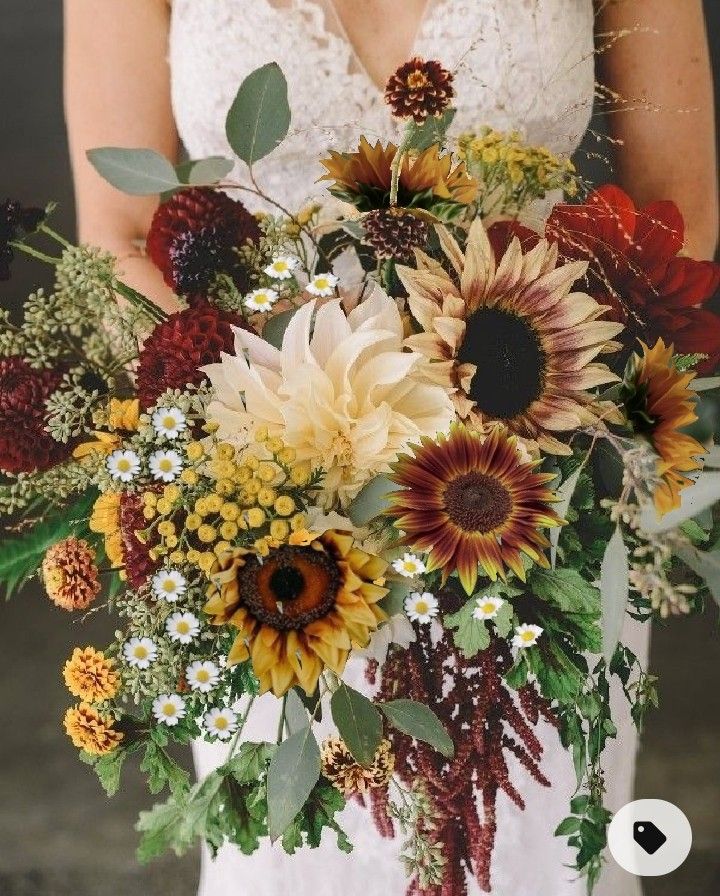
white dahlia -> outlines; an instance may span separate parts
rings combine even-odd
[[[223,355],[221,363],[203,367],[215,389],[216,399],[210,406],[210,416],[219,426],[219,437],[236,441],[240,430],[250,432],[260,425],[296,450],[299,462],[305,460],[327,471],[324,483],[326,507],[337,498],[345,506],[374,475],[386,471],[410,442],[448,430],[455,413],[448,389],[427,381],[427,362],[420,353],[403,349],[403,326],[396,303],[379,289],[346,316],[338,299],[317,308],[314,300],[296,312],[286,330],[280,351],[249,331],[236,329],[235,355]]]

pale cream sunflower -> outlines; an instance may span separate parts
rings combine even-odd
[[[480,218],[471,224],[465,254],[445,227],[437,227],[448,270],[422,252],[417,252],[417,269],[400,266],[397,271],[409,295],[409,309],[423,331],[407,338],[407,347],[428,357],[437,382],[453,388],[455,405],[459,418],[478,430],[499,420],[515,433],[550,453],[567,454],[571,450],[561,436],[596,421],[601,410],[590,390],[618,379],[597,357],[618,347],[612,340],[623,329],[621,324],[600,319],[607,308],[586,294],[570,290],[585,271],[585,262],[557,265],[557,248],[543,241],[525,255],[516,238],[498,264]]]

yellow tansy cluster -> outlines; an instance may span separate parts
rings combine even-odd
[[[111,699],[117,694],[120,684],[120,679],[112,661],[106,658],[102,652],[89,646],[85,648],[75,648],[71,657],[66,663],[63,669],[64,680],[71,694],[83,701],[90,703],[96,703]]]
[[[505,214],[518,211],[530,201],[544,196],[548,191],[561,190],[571,197],[578,191],[578,176],[571,160],[559,157],[543,147],[528,145],[518,132],[502,132],[486,127],[478,133],[467,133],[460,136],[458,143],[459,156],[466,162],[469,172],[481,183],[480,203],[484,213]]]
[[[143,496],[143,511],[149,530],[155,529],[160,543],[151,550],[154,559],[167,558],[171,564],[190,563],[208,574],[219,556],[239,545],[253,549],[262,556],[286,541],[291,533],[306,528],[306,519],[303,510],[312,481],[311,469],[308,463],[297,463],[295,451],[276,438],[269,438],[265,430],[259,430],[255,435],[253,447],[239,451],[229,443],[217,443],[208,448],[199,442],[190,442],[186,448],[186,464],[178,482],[167,485],[162,492],[148,491]]]

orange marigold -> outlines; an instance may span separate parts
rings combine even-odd
[[[101,589],[94,551],[86,541],[71,536],[52,546],[46,553],[42,565],[42,577],[48,596],[57,606],[69,611],[85,609],[95,600]]]
[[[93,703],[111,699],[116,695],[120,684],[120,679],[112,660],[107,659],[102,651],[96,651],[93,647],[89,646],[83,649],[76,646],[71,657],[65,664],[63,671],[63,676],[66,684],[71,693],[82,700]]]
[[[113,727],[113,719],[102,715],[88,703],[82,702],[80,704],[67,710],[64,719],[64,726],[67,734],[77,748],[94,755],[103,755],[114,751],[123,739],[124,735]]]

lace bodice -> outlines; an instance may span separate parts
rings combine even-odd
[[[331,0],[173,0],[170,53],[174,110],[181,138],[192,158],[231,154],[225,136],[224,119],[240,83],[254,69],[270,61],[278,61],[288,80],[292,118],[290,135],[280,147],[257,165],[256,176],[268,194],[294,209],[322,191],[315,181],[323,172],[318,160],[329,148],[354,149],[362,132],[369,138],[397,139],[400,130],[390,116],[381,91],[362,65],[334,13]],[[588,124],[594,92],[593,19],[592,0],[430,0],[414,44],[414,54],[439,60],[455,72],[459,109],[452,129],[456,133],[487,124],[500,129],[519,129],[529,140],[568,155],[575,149]],[[242,182],[247,174],[239,165],[234,175]]]

